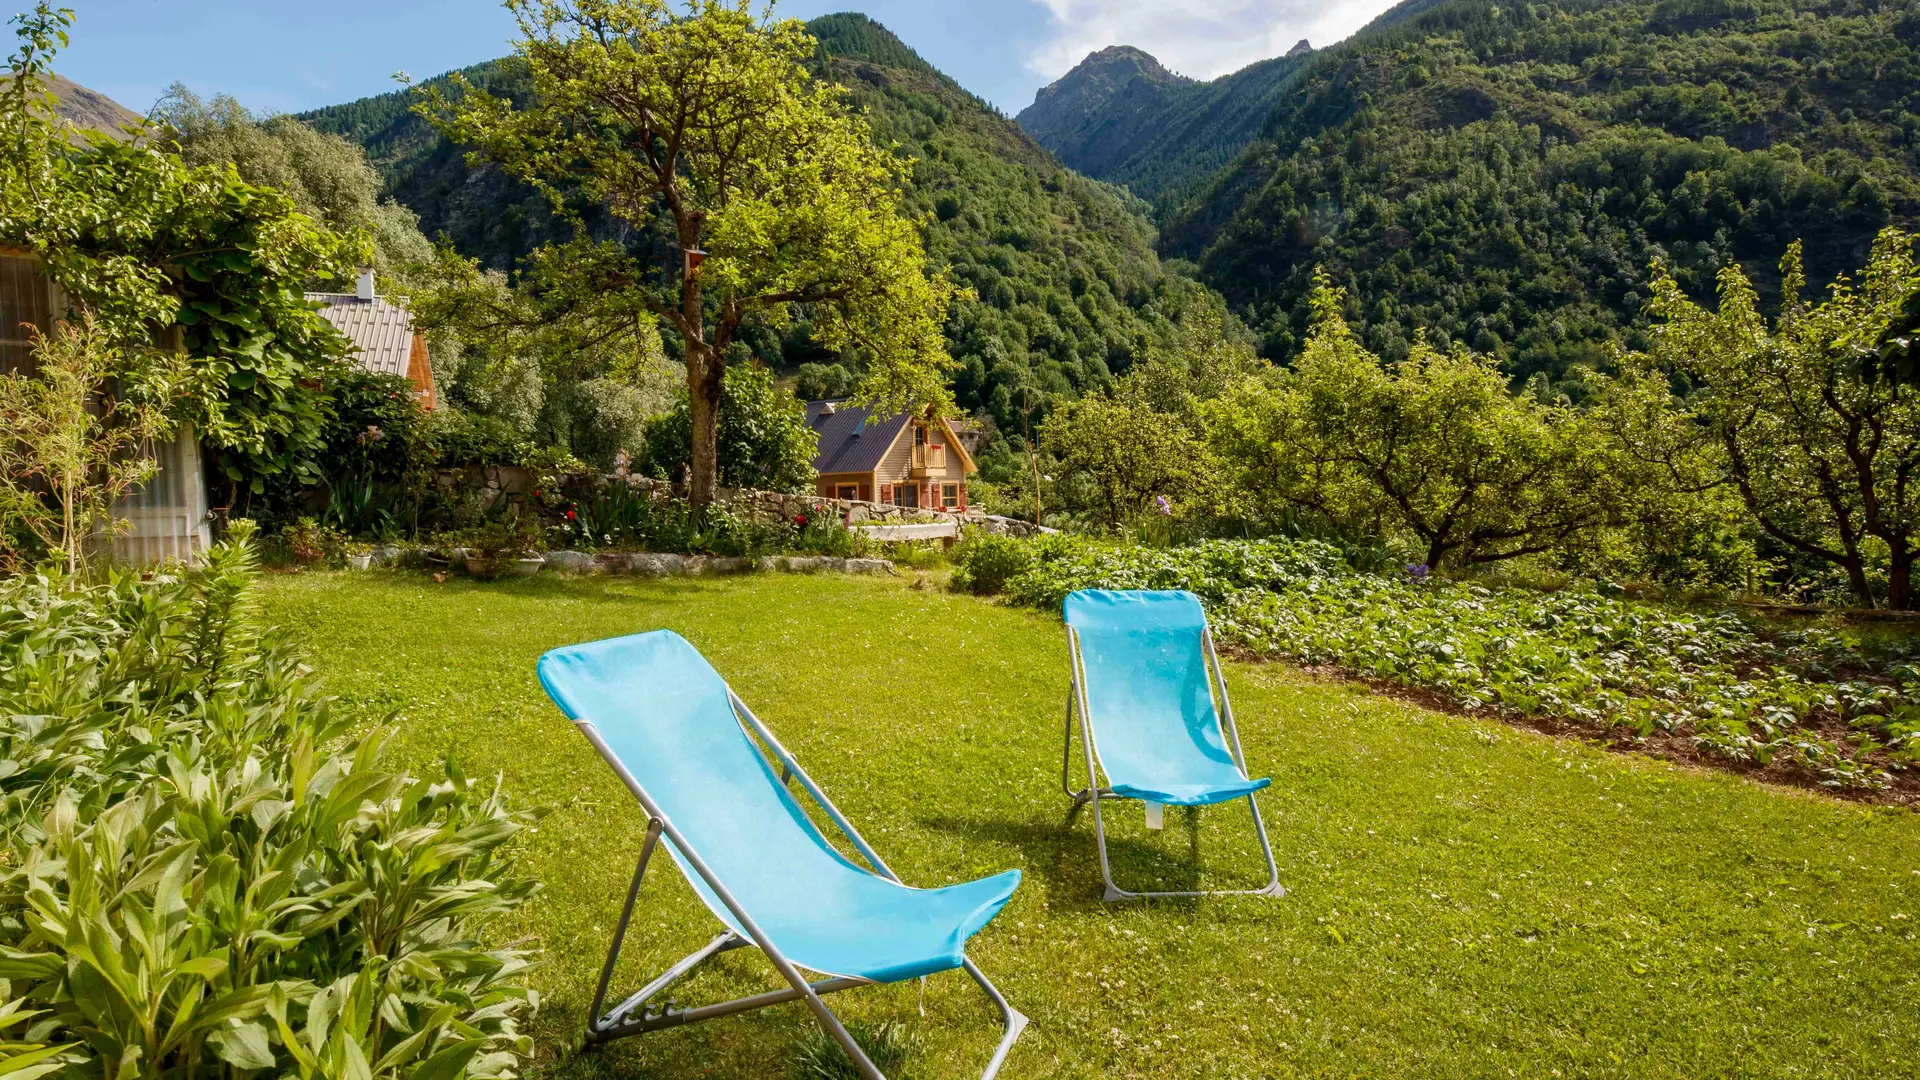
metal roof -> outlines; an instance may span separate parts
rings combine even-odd
[[[358,364],[370,372],[409,376],[413,343],[413,330],[409,311],[382,299],[363,300],[352,294],[307,293],[305,298],[320,305],[318,313],[349,338],[356,348]]]
[[[822,474],[860,473],[874,471],[909,419],[905,412],[870,423],[867,409],[846,406],[838,401],[815,401],[806,404],[806,423],[818,435],[818,447],[814,463],[815,472]]]

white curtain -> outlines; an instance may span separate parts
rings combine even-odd
[[[211,531],[207,519],[207,495],[199,447],[191,426],[182,424],[173,442],[153,448],[159,469],[147,483],[121,500],[115,508],[115,515],[132,526],[113,538],[113,554],[117,562],[139,565],[173,562],[195,563],[211,543]]]

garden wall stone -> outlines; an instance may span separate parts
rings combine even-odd
[[[757,558],[685,555],[665,553],[591,553],[568,550],[546,552],[547,568],[557,572],[575,574],[609,574],[660,577],[734,574],[752,571],[794,572],[835,572],[859,574],[892,574],[893,566],[889,560],[819,556],[767,556]]]

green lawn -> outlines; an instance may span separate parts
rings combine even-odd
[[[548,959],[535,978],[544,999],[536,1033],[550,1069],[565,1077],[784,1077],[815,1028],[797,1004],[653,1035],[584,1055],[572,1051],[642,832],[637,806],[536,685],[534,659],[552,646],[667,626],[692,639],[801,760],[909,884],[936,885],[1019,866],[1025,883],[968,951],[1033,1022],[1002,1074],[1011,1077],[1890,1076],[1920,1073],[1920,815],[1824,800],[1420,709],[1274,665],[1228,665],[1250,763],[1276,781],[1263,800],[1288,897],[1104,905],[1088,818],[1069,821],[1058,783],[1066,662],[1057,620],[886,580],[768,575],[716,580],[537,579],[484,585],[381,572],[274,578],[267,587],[270,617],[305,636],[331,689],[370,719],[397,711],[394,752],[408,762],[453,755],[471,773],[500,774],[515,800],[553,810],[523,849],[525,864],[548,888],[503,935],[535,939]],[[974,1077],[1000,1032],[986,999],[957,971],[927,980],[922,1020],[915,984],[848,991],[828,1000],[849,1019],[903,1021],[914,1042],[904,1076]],[[1257,887],[1263,874],[1243,806],[1213,809],[1148,834],[1136,803],[1118,809],[1115,845],[1120,882]],[[650,873],[622,976],[629,987],[708,939],[719,927],[675,873]],[[750,949],[720,958],[677,996],[688,1005],[776,985],[771,967]]]

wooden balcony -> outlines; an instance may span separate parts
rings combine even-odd
[[[947,463],[945,445],[917,445],[912,448],[910,467],[910,476],[915,479],[923,479],[929,476],[931,470],[945,470]]]

